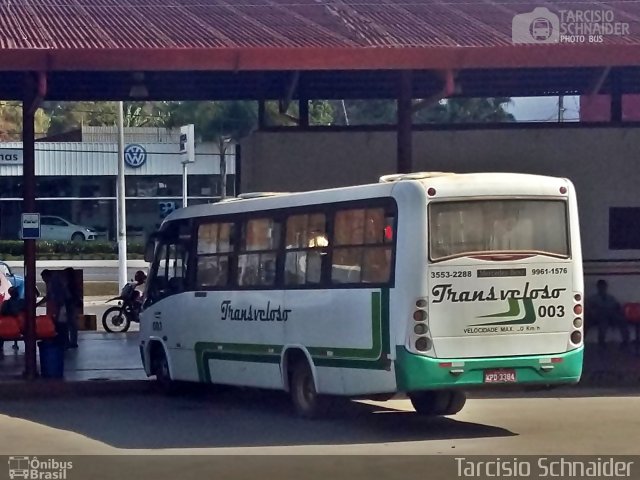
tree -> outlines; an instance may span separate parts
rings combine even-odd
[[[11,102],[0,102],[0,141],[22,141],[22,103],[13,101]],[[42,109],[38,109],[35,114],[35,129],[36,137],[40,137],[46,135],[49,127],[49,116]]]
[[[508,98],[500,97],[495,98],[455,98],[443,100],[432,106],[419,111],[414,116],[414,123],[442,123],[446,124],[455,123],[487,123],[510,122],[515,121],[515,117],[504,109],[512,101]]]
[[[118,107],[117,102],[47,102],[43,103],[43,109],[51,119],[51,123],[48,134],[53,135],[80,128],[84,125],[93,126],[112,126],[117,124]],[[166,102],[124,102],[124,127],[140,127],[144,126],[157,127],[163,127],[166,120]]]
[[[165,126],[170,127],[177,127],[188,124],[194,124],[196,139],[200,141],[212,141],[217,143],[220,156],[221,188],[221,196],[226,198],[226,152],[230,142],[238,142],[252,132],[257,127],[257,106],[254,102],[244,101],[228,101],[226,102],[180,102],[167,104],[167,115]]]
[[[515,121],[514,116],[505,111],[505,106],[511,102],[509,98],[500,97],[496,98],[459,98],[445,99],[418,111],[412,116],[415,124],[435,123],[439,124],[462,123],[481,123]],[[346,120],[340,101],[332,103],[335,113],[335,125],[395,125],[397,121],[397,106],[395,100],[345,100]]]

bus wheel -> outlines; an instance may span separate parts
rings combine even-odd
[[[152,357],[152,364],[153,368],[152,370],[156,377],[156,384],[159,391],[167,395],[175,393],[176,389],[176,383],[171,379],[168,361],[164,351],[160,348],[155,348]]]
[[[290,382],[290,394],[296,413],[303,418],[317,418],[327,414],[330,408],[332,398],[317,394],[312,373],[306,361],[299,361],[294,367]]]
[[[432,391],[416,392],[409,395],[412,404],[417,413],[424,415],[436,416],[439,415],[452,415],[458,413],[463,407],[466,401],[466,395],[460,391],[453,391],[444,390],[440,391]]]
[[[409,395],[410,400],[416,412],[421,415],[431,416],[440,415],[445,410],[449,403],[449,392],[439,391],[424,391],[420,392],[414,392]]]
[[[445,411],[444,411],[443,415],[452,415],[456,414],[461,411],[464,406],[466,402],[466,395],[464,391],[450,391],[450,399],[449,404]]]

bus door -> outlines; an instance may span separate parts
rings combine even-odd
[[[159,234],[155,258],[151,271],[143,318],[144,323],[143,327],[149,336],[162,339],[171,356],[170,360],[175,366],[193,357],[193,345],[186,345],[184,340],[190,327],[188,316],[184,315],[190,298],[188,290],[189,278],[190,234],[187,223],[173,225],[166,231]],[[183,371],[183,367],[176,370]]]

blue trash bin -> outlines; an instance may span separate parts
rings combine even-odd
[[[40,370],[42,378],[63,378],[64,370],[64,347],[56,341],[40,341],[38,343],[40,358]]]

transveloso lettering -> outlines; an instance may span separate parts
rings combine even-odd
[[[568,290],[565,288],[557,288],[551,289],[547,286],[540,288],[531,288],[529,282],[526,282],[524,289],[510,289],[497,291],[493,286],[488,290],[458,291],[454,290],[452,284],[435,285],[432,289],[432,303],[436,304],[441,303],[446,300],[454,303],[471,302],[482,302],[513,299],[558,299],[563,291]]]
[[[271,321],[286,322],[291,311],[290,309],[283,309],[280,305],[276,308],[271,307],[271,301],[267,302],[266,308],[259,308],[251,305],[247,308],[234,308],[229,300],[224,300],[221,305],[221,311],[222,315],[221,320],[244,321]]]

